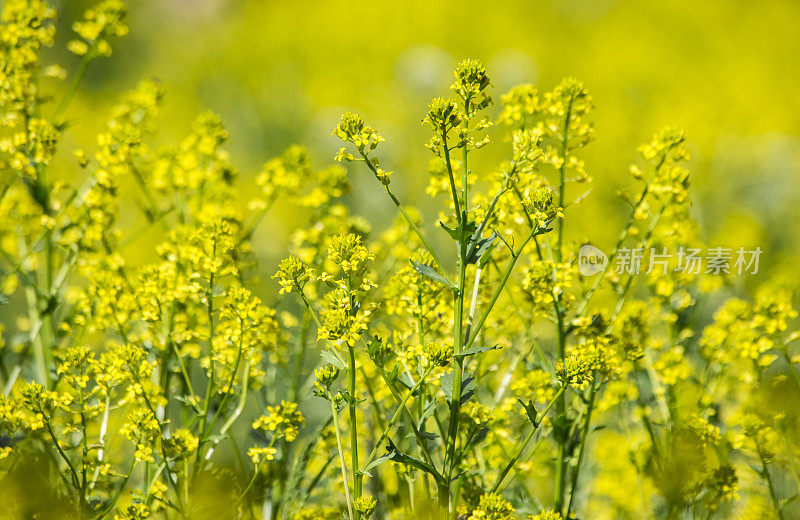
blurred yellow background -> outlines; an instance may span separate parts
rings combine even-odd
[[[764,267],[797,266],[792,256],[800,243],[797,209],[800,205],[800,1],[722,1],[555,0],[551,1],[441,2],[411,0],[404,2],[270,2],[223,0],[143,0],[131,2],[131,36],[115,43],[115,58],[93,64],[81,95],[69,111],[81,115],[67,145],[89,146],[116,96],[144,77],[157,77],[166,89],[165,135],[176,141],[186,132],[196,113],[208,107],[220,115],[229,130],[232,159],[243,178],[252,179],[263,162],[294,142],[308,145],[318,166],[330,162],[340,143],[330,134],[343,110],[357,110],[388,139],[381,151],[382,161],[395,172],[392,180],[405,202],[435,211],[423,192],[428,152],[423,146],[429,130],[420,124],[428,100],[446,94],[454,64],[465,56],[483,59],[493,80],[495,100],[515,83],[532,82],[548,91],[564,76],[573,75],[584,81],[595,99],[596,140],[584,153],[595,186],[581,232],[602,244],[610,241],[609,230],[619,230],[625,208],[614,192],[630,184],[626,166],[637,159],[636,147],[665,124],[683,127],[691,144],[695,210],[709,245],[762,247]],[[380,221],[393,213],[366,172],[351,167],[355,191],[351,201],[354,211]],[[288,215],[272,215],[287,225],[264,227],[255,243],[280,256],[281,239],[296,222]],[[59,5],[61,36],[91,2],[69,0]],[[484,154],[485,176],[507,150],[499,141]],[[72,71],[78,61],[59,50],[56,59]],[[89,112],[96,114],[96,120],[82,118]]]

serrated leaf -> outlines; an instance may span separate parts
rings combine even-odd
[[[461,223],[454,228],[447,227],[444,223],[440,222],[440,226],[459,244],[467,242],[467,239],[473,235],[477,229],[477,224],[473,221],[467,220],[466,215],[463,211],[462,216]]]
[[[414,387],[415,385],[414,381],[411,378],[408,373],[404,371],[405,372],[401,372],[399,376],[399,380],[406,388],[410,389]]]

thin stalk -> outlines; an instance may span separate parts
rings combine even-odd
[[[351,423],[350,428],[351,470],[352,468],[354,487],[354,498],[359,498],[362,493],[362,475],[358,470],[359,466],[358,447],[357,415],[356,406],[356,363],[355,348],[349,345],[349,350],[350,369],[348,372],[348,391],[350,395],[348,402],[349,414]],[[360,512],[355,512],[355,520],[360,517]]]
[[[365,461],[361,470],[361,472],[365,472],[370,463],[374,460],[383,442],[388,436],[392,428],[400,418],[408,401],[419,388],[430,374],[433,368],[429,368],[416,383],[406,394],[390,420],[386,425],[374,448]]]
[[[767,484],[771,499],[780,520],[785,520],[785,516],[779,499],[765,458],[760,449],[758,449],[758,454],[762,464],[762,468],[759,475]]]
[[[234,423],[241,415],[245,407],[247,399],[248,387],[247,380],[248,382],[250,371],[250,361],[248,358],[243,369],[243,384],[242,393],[239,399],[239,403],[231,415],[221,427],[219,435],[221,437],[225,435]],[[215,448],[212,445],[204,460],[209,460],[213,453]]]
[[[464,297],[466,273],[465,243],[459,243],[459,250],[460,256],[458,261],[459,275],[457,284],[454,294],[454,366],[452,382],[452,397],[450,407],[450,416],[447,436],[446,440],[447,446],[445,458],[445,471],[448,506],[451,511],[455,511],[455,505],[451,499],[449,489],[456,462],[455,452],[458,439],[458,433],[460,414],[464,358],[460,356],[464,345],[463,316]]]
[[[310,317],[307,309],[304,309],[303,315],[301,321],[300,333],[298,335],[298,343],[294,368],[294,376],[289,396],[291,401],[296,402],[301,384],[303,375],[303,367],[305,360],[308,334],[310,323]]]
[[[233,510],[246,498],[249,492],[257,477],[260,473],[261,468],[264,462],[264,459],[261,459],[255,469],[253,475],[245,488],[233,506]],[[273,447],[277,437],[273,436],[270,442],[268,447]]]
[[[519,459],[533,436],[535,432],[540,429],[536,426],[532,426],[530,431],[522,442],[517,447],[516,451],[498,477],[491,491],[492,493],[496,492],[510,471],[515,465]],[[565,386],[562,386],[544,409],[539,415],[540,418],[545,418],[552,407],[557,401],[564,391]]]
[[[45,428],[61,458],[65,461],[70,471],[72,482],[77,492],[80,488],[80,480],[76,471],[71,461],[62,448],[53,431],[47,413],[39,406],[39,411],[45,418],[44,422]]]
[[[556,461],[557,467],[555,493],[555,510],[560,513],[563,508],[566,480],[567,463],[566,458],[566,447],[567,435],[558,435],[557,440],[558,444],[557,449]],[[566,336],[564,326],[564,322],[562,314],[558,312],[557,317],[558,339],[558,360],[565,358],[566,342]],[[566,395],[562,394],[558,400],[557,413],[558,418],[564,416],[566,412]]]
[[[230,396],[243,355],[243,349],[244,328],[243,323],[240,322],[240,335],[237,356],[235,363],[228,382],[223,393],[223,397],[211,422],[209,423],[204,435],[199,438],[199,444],[202,445],[206,440],[208,435],[213,429],[216,423],[219,419],[224,410],[225,405]],[[245,378],[242,383],[244,387],[248,386]]]
[[[534,228],[530,233],[516,251],[512,251],[512,257],[500,281],[498,286],[489,301],[486,309],[478,320],[475,327],[472,331],[464,344],[464,348],[468,349],[476,339],[490,313],[500,296],[510,276],[517,261],[524,250],[525,246],[537,235],[542,233],[540,228]]]
[[[77,92],[91,62],[95,57],[96,43],[92,43],[91,47],[82,58],[78,68],[67,91],[57,107],[53,115],[52,120],[58,125],[63,122],[61,120],[63,114],[66,110]]]
[[[579,447],[578,459],[572,475],[570,497],[567,508],[567,513],[566,518],[570,518],[577,488],[578,480],[582,462],[584,456],[586,443],[591,424],[591,419],[594,408],[598,385],[593,385],[591,391],[590,396],[585,415],[585,419],[581,436]]]
[[[383,184],[385,191],[395,205],[401,213],[406,221],[417,236],[433,259],[439,271],[448,281],[452,286],[452,283],[444,270],[438,255],[433,247],[413,220],[408,214],[397,198],[391,190],[389,185]],[[360,153],[365,163],[377,178],[377,171],[375,167],[363,152]]]
[[[630,229],[634,222],[635,217],[646,198],[654,178],[658,174],[665,163],[672,148],[668,148],[663,154],[654,168],[653,174],[645,185],[630,214],[614,248],[609,255],[606,265],[599,277],[596,278],[595,282],[584,296],[581,302],[576,308],[576,315],[582,315],[588,305],[590,299],[602,283],[609,271],[621,247],[629,235]]]
[[[450,157],[446,130],[443,126],[442,131],[442,136],[443,142],[442,146],[444,154],[445,163],[449,178],[449,182],[451,190],[456,217],[458,222],[462,223],[462,214],[455,182],[451,159]],[[466,206],[466,200],[463,200],[464,205]]]
[[[338,419],[338,414],[333,401],[333,397],[329,391],[328,393],[328,398],[331,408],[338,448],[341,471],[344,484],[345,496],[347,502],[349,518],[351,520],[355,520],[352,504],[350,496],[349,486],[342,442]]]
[[[120,496],[124,490],[136,466],[137,462],[134,460],[129,470],[123,479],[122,483],[118,486],[106,509],[97,517],[97,520],[102,520],[106,516],[113,511]]]
[[[427,448],[427,444],[425,443],[414,418],[406,404],[402,408],[405,415],[414,434],[424,459],[431,467],[435,468],[433,460]],[[403,401],[397,391],[391,383],[385,371],[380,367],[378,367],[378,371],[381,377],[391,392],[393,397],[398,404],[402,403]],[[436,475],[439,477],[442,475]]]
[[[213,340],[215,335],[214,310],[213,301],[214,272],[209,273],[209,280],[205,295],[206,299],[206,310],[207,314],[209,335],[208,342],[208,354],[211,361],[209,365],[209,375],[198,434],[198,438],[202,441],[206,434],[206,426],[208,418],[214,386]],[[202,442],[198,442],[195,458],[195,467],[193,471],[193,476],[197,474],[197,468],[201,460],[201,456]],[[212,246],[212,259],[216,258],[216,239]]]
[[[565,114],[562,132],[561,151],[562,162],[559,168],[558,208],[563,208],[564,204],[566,183],[565,178],[565,172],[567,160],[569,137],[569,127],[572,115],[573,98],[570,97]],[[556,460],[557,468],[555,492],[555,508],[556,512],[562,512],[565,492],[566,462],[565,458],[566,444],[565,436],[559,435],[557,439],[558,444]],[[554,303],[557,309],[558,345],[558,360],[563,359],[565,354],[566,336],[563,313],[559,312],[560,306],[560,298],[555,298]],[[558,220],[555,254],[556,263],[561,263],[563,259],[564,218]],[[562,417],[566,411],[566,394],[562,394],[559,399],[557,407],[557,416]]]

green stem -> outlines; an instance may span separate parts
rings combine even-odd
[[[572,475],[570,497],[568,505],[566,518],[570,518],[577,488],[578,480],[582,462],[584,456],[586,443],[591,424],[591,419],[596,397],[598,386],[593,384],[592,387],[589,400],[585,414],[585,420],[581,436],[579,448],[578,458]]]
[[[213,429],[216,423],[219,419],[224,410],[225,405],[231,394],[232,388],[236,378],[243,355],[244,327],[240,320],[240,336],[236,360],[228,382],[224,391],[222,399],[212,420],[199,440],[200,447],[206,442],[208,435]],[[247,384],[246,378],[242,383],[246,388]],[[198,455],[203,450],[198,449]]]
[[[348,402],[350,421],[350,438],[351,460],[351,467],[353,475],[354,491],[354,499],[361,497],[362,491],[362,476],[359,470],[357,417],[356,404],[356,363],[355,348],[349,345],[349,356],[348,387],[348,391],[350,395]],[[355,520],[359,520],[360,514],[356,510],[355,515]]]
[[[94,43],[82,58],[78,68],[67,91],[57,107],[53,115],[52,120],[58,125],[64,121],[60,120],[77,92],[87,71],[89,65],[95,56],[94,54],[96,46]]]
[[[407,406],[406,405],[401,406],[414,434],[424,459],[433,468],[435,468],[434,463],[423,437],[422,436],[414,418]],[[378,366],[378,372],[392,394],[393,397],[398,404],[402,403],[403,401],[391,382],[384,369]],[[441,475],[436,475],[437,481],[441,481]]]
[[[464,349],[468,349],[476,339],[489,315],[508,281],[515,265],[527,244],[536,236],[543,231],[539,228],[534,228],[519,247],[516,251],[512,251],[512,256],[508,266],[503,274],[498,286],[489,301],[486,309],[476,323],[475,327],[471,332],[464,345]]]
[[[438,255],[433,247],[425,237],[421,230],[409,215],[387,184],[383,184],[385,190],[387,194],[398,209],[406,221],[417,236],[433,259],[439,271],[448,281],[452,285],[443,267]],[[360,152],[365,163],[377,178],[377,171],[375,167],[364,152]]]
[[[76,471],[71,461],[62,448],[55,435],[48,418],[50,416],[39,406],[39,412],[43,415],[45,428],[61,458],[65,461],[70,471],[72,482],[76,490],[80,490],[80,480]]]
[[[443,142],[442,146],[444,154],[445,163],[449,178],[455,213],[458,223],[462,223],[462,216],[461,207],[455,183],[454,174],[448,146],[447,136],[447,132],[443,127],[442,132],[442,136]],[[466,207],[466,199],[463,202]]]
[[[429,375],[433,368],[429,368],[406,394],[388,423],[386,425],[374,448],[365,461],[361,471],[365,472],[370,463],[374,460],[383,442],[388,436],[392,428],[402,415],[408,401],[424,382]]]
[[[780,520],[785,520],[785,517],[771,476],[769,470],[766,460],[759,448],[758,450],[758,454],[762,464],[762,470],[758,473],[767,484],[771,499]]]
[[[350,497],[349,484],[347,473],[341,436],[338,419],[338,413],[333,402],[333,397],[329,391],[328,393],[328,400],[331,406],[331,408],[338,448],[341,471],[344,484],[345,497],[347,502],[348,512],[350,520],[355,520],[354,514],[352,506],[352,501]]]
[[[562,132],[561,151],[562,162],[558,170],[559,174],[558,205],[563,212],[565,196],[565,173],[568,156],[569,130],[572,114],[573,97],[570,97],[565,114]],[[562,512],[565,492],[566,472],[566,462],[565,458],[566,444],[566,436],[560,434],[557,439],[558,444],[557,451],[557,470],[555,492],[555,508],[556,512]],[[558,343],[558,360],[563,359],[565,354],[566,336],[563,313],[557,311]],[[558,219],[557,233],[555,253],[555,259],[557,263],[561,263],[563,259],[563,249],[564,219]],[[566,411],[566,394],[562,394],[559,399],[557,409],[557,415],[562,418]],[[557,308],[560,308],[560,297],[553,301]]]
[[[447,448],[444,460],[448,491],[457,462],[455,455],[458,438],[464,362],[464,358],[460,354],[464,346],[463,321],[463,312],[466,270],[466,241],[459,244],[460,256],[458,262],[459,275],[458,284],[454,292],[454,366],[452,382],[452,397],[450,405],[450,417],[446,442]],[[455,511],[455,505],[452,501],[452,497],[448,497],[450,511]]]
[[[516,451],[498,477],[491,491],[492,493],[496,492],[510,471],[515,465],[521,456],[534,434],[539,429],[538,426],[533,425],[530,431],[522,442],[517,447]],[[539,415],[540,420],[546,416],[552,407],[565,390],[565,386],[562,386],[544,409]]]

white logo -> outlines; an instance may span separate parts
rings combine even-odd
[[[606,254],[596,247],[590,244],[584,244],[579,251],[579,272],[584,276],[592,276],[601,272],[605,269],[608,263],[608,258]]]

